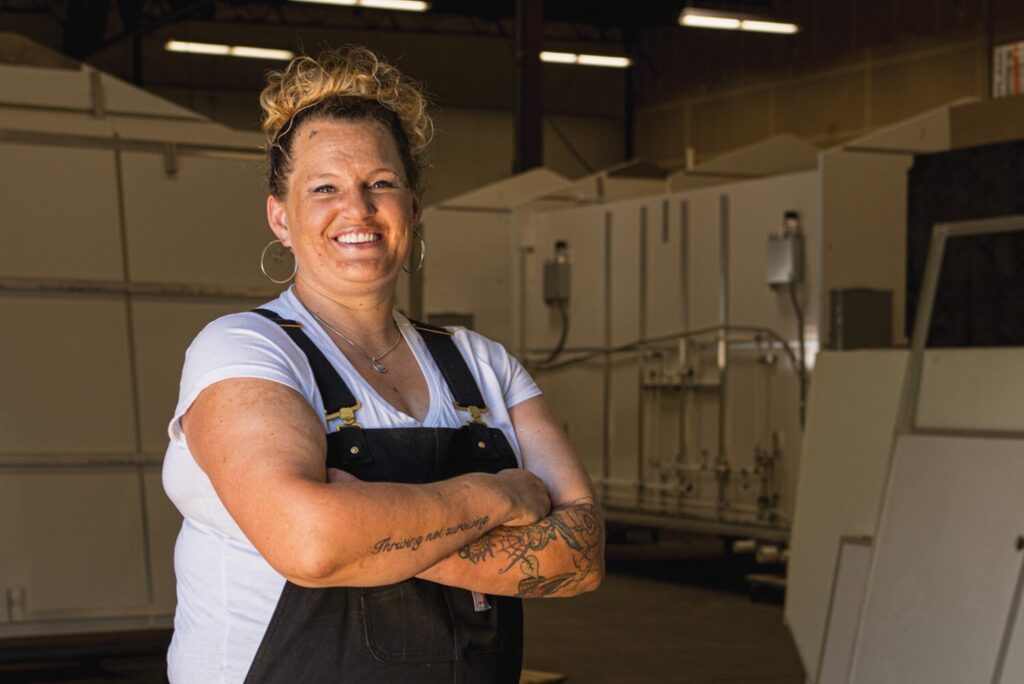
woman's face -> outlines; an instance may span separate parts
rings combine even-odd
[[[341,121],[320,119],[305,122],[293,133],[290,170],[285,198],[268,197],[268,217],[272,229],[284,245],[292,249],[298,264],[297,280],[324,295],[348,295],[389,294],[409,251],[414,224],[418,217],[419,199],[406,181],[402,160],[393,136],[384,126],[374,121]]]

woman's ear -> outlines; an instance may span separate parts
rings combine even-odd
[[[285,247],[291,247],[290,232],[287,222],[284,202],[272,194],[267,197],[267,217],[269,226],[275,235]]]
[[[418,225],[421,217],[422,209],[422,202],[419,193],[413,192],[412,196],[413,208],[413,221],[414,225]]]

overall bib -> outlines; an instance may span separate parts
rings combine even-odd
[[[244,682],[249,683],[307,684],[353,682],[434,684],[460,682],[518,684],[522,657],[522,607],[519,598],[483,597],[467,591],[413,578],[395,584],[368,588],[337,587],[310,589],[287,582]],[[458,428],[406,428],[364,429],[358,424],[356,412],[362,407],[323,354],[302,331],[300,323],[284,319],[267,309],[255,311],[278,324],[307,356],[330,421],[339,420],[339,427],[327,435],[327,466],[345,470],[361,480],[373,482],[430,483],[472,472],[493,473],[518,466],[515,455],[502,430],[487,427],[481,417],[487,410],[478,387],[448,330],[414,322],[453,395],[456,407],[469,413],[468,423]]]

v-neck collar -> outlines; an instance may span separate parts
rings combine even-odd
[[[281,295],[290,307],[303,318],[306,326],[314,331],[313,337],[327,357],[333,364],[342,366],[349,371],[348,375],[358,382],[361,391],[377,405],[382,406],[403,422],[410,423],[420,427],[436,425],[443,394],[437,382],[438,373],[432,371],[434,363],[419,334],[406,317],[394,309],[392,314],[399,331],[414,357],[428,390],[428,409],[423,421],[419,421],[414,417],[396,407],[381,396],[377,391],[359,372],[347,357],[337,346],[327,332],[296,295],[292,286]]]

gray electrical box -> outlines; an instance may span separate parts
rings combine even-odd
[[[892,304],[893,294],[891,290],[883,290],[856,288],[852,289],[830,289],[830,348],[840,350],[887,347],[892,346]]]
[[[568,303],[570,296],[571,268],[568,258],[568,244],[564,241],[556,241],[555,246],[555,258],[544,263],[544,287],[543,294],[545,303],[549,305],[560,303]]]
[[[792,284],[800,284],[803,279],[803,240],[801,234],[791,234],[786,236],[770,235],[768,239],[766,258],[766,274],[767,284],[772,287],[779,287]]]

